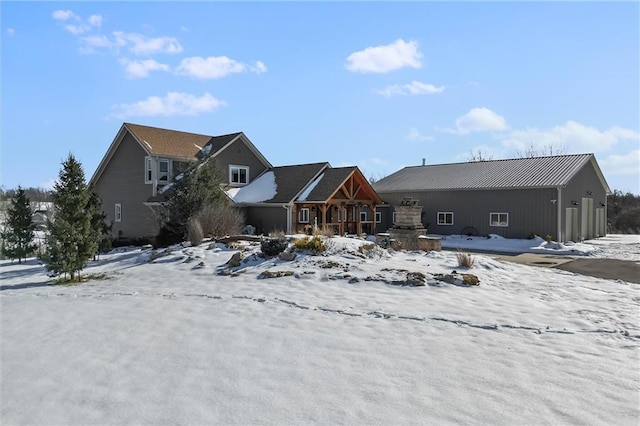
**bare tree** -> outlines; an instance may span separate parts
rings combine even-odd
[[[485,152],[483,152],[481,148],[477,148],[475,151],[472,149],[469,154],[468,161],[471,162],[476,162],[489,161],[493,160],[493,155]]]
[[[566,154],[566,150],[562,142],[556,144],[552,143],[549,143],[545,145],[535,145],[532,141],[527,148],[521,149],[516,150],[516,156],[520,158],[529,158],[549,156],[562,155]]]

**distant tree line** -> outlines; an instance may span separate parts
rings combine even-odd
[[[5,189],[0,186],[0,200],[7,200],[12,199],[16,197],[20,189],[24,191],[24,195],[32,202],[53,202],[53,191],[49,189],[42,188],[28,187],[29,188]]]
[[[619,190],[615,190],[607,198],[607,216],[609,224],[609,228],[608,232],[613,233],[617,233],[640,234],[640,195],[632,194],[630,191],[625,193]]]

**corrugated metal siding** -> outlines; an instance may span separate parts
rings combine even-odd
[[[574,174],[592,158],[592,154],[573,155],[531,158],[434,165],[407,167],[377,182],[373,186],[378,193],[393,191],[438,190],[467,189],[495,189],[555,187],[567,184]]]
[[[601,207],[599,203],[606,203],[606,193],[598,176],[592,164],[588,164],[571,180],[567,187],[562,189],[562,228],[564,233],[566,225],[566,208],[578,208],[578,227],[579,237],[583,238],[590,237],[595,237],[595,235],[587,236],[581,235],[582,209],[582,198],[593,198],[593,209]],[[595,209],[590,216],[592,229],[595,229]],[[605,217],[605,225],[606,223],[606,209],[604,209]],[[577,203],[575,206],[573,202]]]
[[[530,189],[524,190],[433,191],[428,192],[384,193],[380,194],[386,202],[396,206],[405,197],[411,197],[417,199],[423,207],[422,222],[429,232],[444,235],[459,234],[467,227],[474,227],[478,235],[498,234],[508,238],[526,238],[532,233],[540,235],[555,234],[557,227],[557,206],[550,201],[556,198],[556,189]],[[498,227],[490,226],[490,215],[492,213],[509,213],[509,227]],[[437,212],[454,212],[454,225],[437,225]]]
[[[152,194],[152,185],[144,183],[145,161],[146,154],[132,136],[127,133],[122,142],[114,154],[109,164],[95,184],[94,189],[101,198],[108,222],[114,221],[114,209],[116,203],[120,203],[122,207],[122,221],[118,223],[114,222],[112,230],[113,234],[116,238],[120,235],[125,238],[152,237],[156,236],[158,229],[156,221],[151,210],[143,204]]]

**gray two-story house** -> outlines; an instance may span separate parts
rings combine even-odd
[[[220,170],[223,183],[229,187],[246,185],[272,166],[267,160],[242,132],[219,136],[197,134],[128,123],[124,122],[89,182],[89,187],[101,197],[104,211],[107,215],[107,221],[111,223],[114,237],[120,239],[135,239],[146,238],[151,239],[157,235],[159,228],[159,222],[152,209],[145,204],[151,198],[157,195],[164,186],[172,182],[173,178],[197,163],[204,155],[216,161]]]

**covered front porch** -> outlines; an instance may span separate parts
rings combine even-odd
[[[293,227],[296,232],[303,233],[309,233],[315,230],[326,231],[339,235],[350,234],[375,233],[376,225],[376,220],[379,216],[375,208],[383,202],[357,167],[352,168],[334,169],[330,171],[335,174],[342,173],[340,180],[336,180],[323,189],[321,183],[332,180],[326,173],[319,185],[306,196],[302,196],[296,201],[293,214]]]

